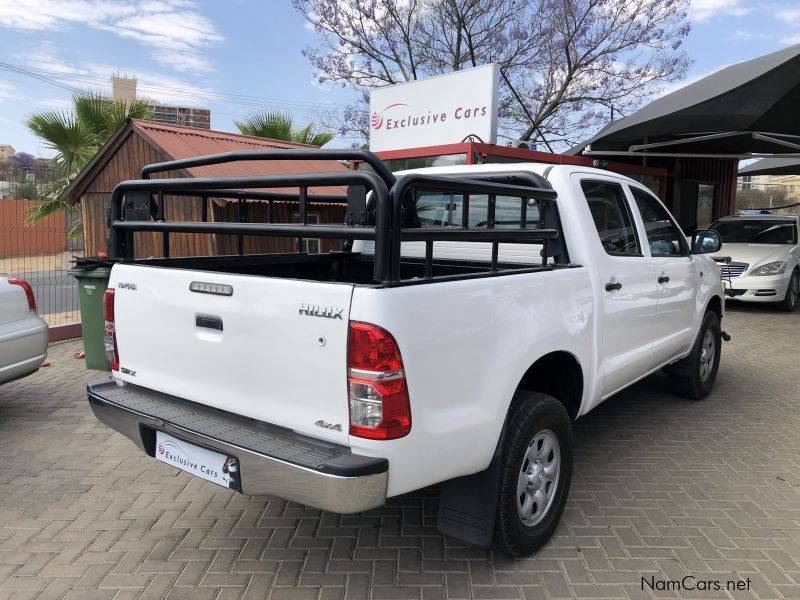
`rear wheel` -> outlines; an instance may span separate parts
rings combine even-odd
[[[699,400],[705,398],[711,391],[714,385],[719,366],[721,346],[721,329],[718,315],[712,311],[707,311],[703,319],[699,334],[690,354],[685,358],[670,366],[668,370],[669,383],[673,393],[686,398]]]
[[[796,310],[800,301],[800,276],[797,270],[794,270],[791,276],[784,299],[780,302],[780,308],[791,313]]]
[[[549,540],[557,526],[565,505],[571,479],[573,458],[571,421],[563,405],[553,397],[540,393],[524,391],[515,396],[516,407],[511,415],[503,445],[499,496],[495,528],[495,546],[504,553],[513,557],[525,556],[535,551]]]

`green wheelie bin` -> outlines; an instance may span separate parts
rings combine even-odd
[[[69,270],[68,274],[77,280],[79,296],[79,302],[86,367],[89,369],[110,371],[104,349],[104,330],[103,297],[108,285],[111,270],[111,266],[98,266],[79,262],[75,267]]]

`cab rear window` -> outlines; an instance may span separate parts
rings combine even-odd
[[[421,227],[463,227],[463,196],[458,194],[424,193],[417,195],[416,211]],[[495,203],[495,229],[520,229],[522,221],[521,198],[497,195]],[[488,196],[484,194],[476,194],[469,197],[468,227],[473,228],[488,227]],[[528,198],[525,213],[525,228],[534,229],[541,228],[539,206],[535,200]]]

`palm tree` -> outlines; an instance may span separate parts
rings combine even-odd
[[[60,192],[68,186],[108,140],[130,118],[146,119],[152,117],[148,102],[135,99],[130,105],[87,92],[73,94],[71,110],[53,110],[31,115],[26,121],[27,128],[44,142],[45,146],[57,152],[53,161],[62,176],[47,186],[44,194],[45,200],[32,206],[28,214],[29,222],[34,223],[60,211],[74,211],[74,207],[59,199]],[[67,233],[71,238],[80,237],[83,225],[79,222]]]
[[[309,123],[301,129],[295,129],[292,116],[288,114],[267,112],[256,112],[250,114],[242,121],[235,121],[236,126],[242,134],[279,140],[322,146],[329,142],[335,137],[333,133],[323,132],[313,133],[313,123]]]

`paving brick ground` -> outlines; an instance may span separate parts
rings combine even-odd
[[[655,376],[604,404],[576,425],[576,472],[564,519],[552,541],[534,557],[520,561],[446,541],[435,532],[435,489],[395,499],[387,507],[358,516],[328,514],[276,499],[244,497],[191,477],[141,455],[128,441],[95,421],[87,405],[82,385],[93,375],[71,356],[79,346],[75,341],[51,346],[51,366],[24,380],[0,387],[0,599],[126,599],[145,598],[318,600],[404,598],[645,598],[652,597],[723,598],[800,598],[800,373],[798,369],[800,314],[789,315],[757,308],[732,308],[726,324],[735,341],[726,345],[715,394],[700,404],[677,399],[666,393],[664,378]],[[681,579],[688,574],[698,580],[750,580],[750,592],[651,592],[642,590],[641,577],[658,581]]]

